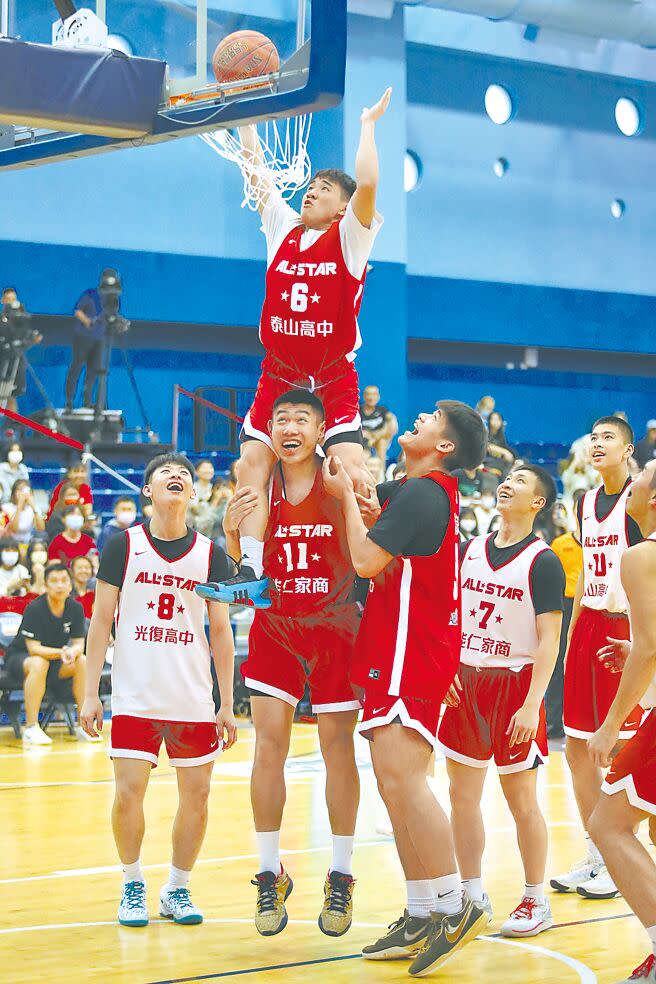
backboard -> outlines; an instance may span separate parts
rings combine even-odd
[[[336,105],[343,98],[346,50],[346,0],[96,0],[95,13],[106,23],[109,34],[108,46],[129,56],[159,60],[167,64],[166,79],[159,109],[151,132],[135,141],[86,133],[64,133],[17,125],[8,137],[5,127],[0,142],[0,169],[12,169],[175,138],[251,121],[309,113]],[[274,42],[280,55],[281,71],[261,79],[246,90],[240,84],[218,87],[212,73],[212,55],[217,44],[230,33],[243,29],[262,32]],[[53,22],[59,17],[54,3],[36,3],[32,0],[0,0],[0,34],[39,44],[51,44]],[[54,91],[53,102],[61,97]]]

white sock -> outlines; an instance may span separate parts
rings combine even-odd
[[[406,880],[407,892],[407,909],[410,916],[424,918],[428,918],[434,909],[434,904],[433,893],[430,880]]]
[[[430,883],[433,894],[433,899],[434,911],[450,915],[459,912],[462,908],[462,886],[460,875],[456,873],[444,876],[431,880]]]
[[[592,840],[589,834],[586,834],[586,842],[588,853],[588,857],[594,864],[603,864],[603,859],[599,850]]]
[[[260,860],[260,871],[271,871],[278,875],[282,871],[280,860],[280,830],[276,831],[268,831],[262,832],[256,831],[256,837],[258,852]]]
[[[482,902],[484,895],[482,877],[466,879],[462,879],[462,885],[472,900],[476,902]]]
[[[544,891],[544,883],[530,885],[526,882],[525,886],[524,897],[534,899],[539,903],[544,904],[545,900]]]
[[[242,561],[241,562],[243,566],[248,566],[252,568],[257,578],[261,578],[263,574],[263,552],[264,546],[263,541],[257,539],[251,536],[241,536]]]
[[[354,846],[354,836],[338,835],[333,834],[332,837],[333,850],[330,871],[337,871],[348,875],[352,875],[352,858]]]
[[[123,871],[123,883],[126,884],[129,882],[136,881],[143,882],[145,881],[139,857],[133,864],[122,865]]]
[[[646,927],[646,931],[648,934],[652,945],[652,949],[656,957],[656,925],[650,927]]]
[[[190,878],[191,872],[180,869],[171,864],[170,869],[169,878],[163,890],[166,891],[174,891],[175,889],[187,887]]]

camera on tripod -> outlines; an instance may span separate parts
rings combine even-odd
[[[119,274],[115,269],[107,268],[102,272],[98,290],[102,309],[102,316],[108,332],[116,335],[126,333],[130,327],[130,321],[124,318],[119,312],[120,300],[123,290]]]
[[[19,300],[15,299],[4,304],[0,316],[0,343],[3,348],[12,350],[18,354],[35,343],[39,336],[38,330],[32,327],[31,322],[32,315],[26,311],[25,307]]]

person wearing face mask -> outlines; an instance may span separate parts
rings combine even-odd
[[[478,523],[475,511],[472,507],[467,506],[462,508],[460,515],[460,522],[459,526],[461,539],[462,542],[467,542],[479,534]]]
[[[115,500],[113,505],[114,517],[104,525],[99,535],[97,545],[97,550],[102,551],[106,543],[110,538],[134,525],[136,518],[136,506],[132,497],[128,496],[121,496]]]
[[[480,534],[486,534],[489,530],[491,521],[496,512],[496,499],[495,494],[491,491],[484,491],[479,502],[474,504],[473,508],[477,519]]]
[[[7,520],[6,530],[8,534],[18,537],[21,543],[27,543],[30,539],[34,532],[45,532],[45,520],[35,506],[32,489],[28,480],[18,479],[12,489],[10,501],[3,506],[3,512]]]
[[[19,561],[19,543],[12,537],[6,537],[2,542],[2,548],[0,552],[0,593],[4,596],[11,596],[25,593],[29,580],[29,572]]]
[[[80,498],[79,493],[76,487],[72,485],[65,485],[60,492],[57,500],[49,515],[46,519],[46,533],[50,542],[56,536],[64,531],[65,527],[63,520],[63,512],[66,507],[80,504]]]
[[[10,500],[13,487],[17,480],[21,479],[29,482],[29,471],[23,461],[23,452],[21,446],[18,442],[13,442],[8,445],[5,453],[4,458],[0,463],[0,489],[2,493],[2,500],[6,501]]]
[[[48,562],[47,542],[43,539],[34,537],[28,546],[25,561],[29,573],[30,583],[29,590],[27,596],[31,600],[39,596],[45,592],[45,569]]]
[[[77,500],[86,519],[93,513],[93,495],[87,480],[87,470],[83,461],[75,461],[68,467],[65,478],[54,488],[51,498],[49,509],[45,517],[47,523],[60,500],[62,491],[69,486],[74,486],[78,494]]]
[[[65,530],[53,538],[49,546],[48,553],[49,560],[56,560],[67,566],[75,557],[86,556],[91,551],[96,549],[96,545],[93,539],[81,531],[84,524],[84,515],[80,506],[72,505],[64,508],[62,514]]]

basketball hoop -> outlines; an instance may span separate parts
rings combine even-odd
[[[239,167],[244,180],[244,198],[240,207],[248,206],[253,212],[258,210],[260,202],[259,190],[264,185],[273,184],[283,199],[288,200],[309,183],[311,176],[311,163],[307,148],[312,119],[311,113],[277,120],[267,120],[263,125],[263,133],[258,129],[260,149],[259,155],[250,152],[243,148],[238,133],[226,129],[200,134],[200,138],[216,153]]]

